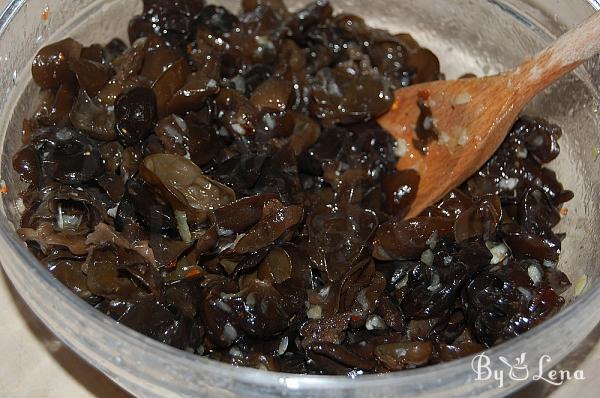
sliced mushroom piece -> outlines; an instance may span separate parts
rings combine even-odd
[[[250,102],[260,111],[265,110],[283,111],[287,110],[288,105],[292,92],[292,83],[286,80],[280,80],[272,77],[271,79],[267,80],[257,87],[250,98]]]
[[[148,241],[139,241],[131,242],[110,226],[104,223],[101,223],[96,226],[95,230],[86,237],[86,244],[91,247],[97,247],[104,246],[108,244],[124,248],[125,249],[134,251],[147,260],[151,264],[158,265],[154,252]]]
[[[377,365],[376,361],[371,358],[360,356],[344,345],[339,345],[326,342],[319,342],[311,345],[307,347],[307,356],[318,363],[320,362],[320,357],[324,357],[341,365],[347,368],[354,369],[358,369],[368,371],[373,370]]]
[[[183,115],[187,112],[192,111],[197,111],[201,109],[205,106],[207,100],[218,93],[220,88],[217,81],[211,77],[200,72],[195,72],[188,75],[184,86],[175,93],[166,106],[168,111],[176,114]]]
[[[427,242],[434,232],[440,238],[446,237],[451,235],[454,222],[452,219],[437,217],[419,217],[409,220],[402,220],[395,218],[379,226],[375,237],[373,255],[376,259],[385,261],[394,260],[412,259],[419,258],[428,245]]]
[[[93,96],[106,86],[112,76],[112,72],[109,66],[103,64],[89,59],[80,59],[69,59],[69,66],[76,75],[80,87],[88,93],[88,95]]]
[[[267,246],[275,241],[280,237],[288,230],[294,227],[301,222],[304,216],[303,207],[291,205],[293,206],[284,207],[278,200],[272,200],[265,203],[263,210],[263,215],[260,221],[246,234],[238,241],[233,251],[241,254],[253,252]]]
[[[289,138],[289,144],[296,156],[298,156],[317,142],[321,134],[321,126],[311,118],[299,112],[287,112],[292,115],[294,122],[294,127],[292,135]]]
[[[235,201],[235,194],[232,189],[206,176],[198,166],[191,161],[181,156],[172,154],[155,154],[146,157],[140,169],[140,174],[143,178],[162,192],[173,208],[186,213],[188,221],[201,223],[207,220],[210,212]]]
[[[351,205],[345,206],[330,205],[320,207],[314,210],[307,221],[310,241],[309,245],[311,258],[316,262],[318,268],[329,281],[338,281],[352,266],[371,244],[378,224],[377,217],[374,212]]]
[[[125,259],[122,260],[117,250],[112,246],[107,246],[102,248],[97,248],[92,251],[88,257],[85,265],[87,277],[87,283],[91,292],[100,296],[115,300],[142,300],[152,297],[152,293],[144,286],[138,286],[134,281],[133,274],[128,277],[119,271],[125,269],[129,265],[135,264],[127,264]],[[136,258],[134,262],[140,261],[138,264],[144,263]],[[152,267],[147,264],[143,267]]]
[[[386,367],[391,370],[402,370],[408,368],[413,368],[427,364],[430,360],[433,352],[433,346],[431,341],[420,342],[420,341],[413,342],[409,341],[395,343],[385,344],[376,347],[374,352],[377,359]]]
[[[70,113],[70,120],[74,127],[84,131],[91,137],[97,140],[109,142],[116,140],[115,121],[114,112],[110,112],[105,105],[96,102],[96,100],[91,98],[86,91],[80,90],[78,97],[74,106]]]
[[[245,286],[244,293],[245,303],[240,323],[240,326],[244,332],[252,336],[263,338],[268,338],[277,335],[282,332],[291,325],[294,314],[289,307],[286,297],[282,295],[268,282],[253,279]]]
[[[72,253],[76,255],[86,255],[88,252],[88,248],[84,236],[80,234],[65,232],[60,232],[56,231],[53,225],[49,223],[42,223],[37,229],[27,228],[21,228],[16,231],[24,241],[29,241],[38,243],[43,252],[47,252],[50,246],[60,246],[65,247]]]
[[[388,174],[384,176],[382,183],[386,199],[385,202],[385,211],[394,216],[400,218],[404,218],[410,208],[416,197],[418,187],[420,179],[419,173],[411,169],[399,171],[394,170]]]
[[[496,233],[496,229],[502,218],[502,208],[500,198],[495,195],[485,195],[474,203],[470,208],[462,212],[456,219],[454,226],[454,232],[456,241],[461,242],[473,237],[479,236],[487,241],[494,240]]]
[[[173,114],[160,120],[155,130],[155,133],[159,138],[164,148],[164,152],[179,155],[184,157],[190,160],[190,143],[189,130],[187,124],[184,119],[174,114]]]
[[[75,75],[69,67],[69,60],[76,59],[80,57],[82,49],[82,45],[73,39],[69,38],[49,45],[43,48],[39,51],[34,59],[32,66],[32,75],[35,82],[43,89],[57,89],[60,85],[74,81]]]
[[[219,235],[226,235],[234,233],[238,234],[243,233],[260,221],[263,213],[264,205],[271,200],[280,200],[279,195],[267,193],[268,194],[261,194],[250,197],[243,198],[219,208],[214,211],[214,222],[218,229]]]
[[[186,84],[187,74],[187,65],[184,59],[180,59],[169,66],[160,76],[152,86],[157,100],[157,108],[159,117],[166,116],[169,112],[168,104],[176,93]]]

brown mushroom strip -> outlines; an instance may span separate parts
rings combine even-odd
[[[242,254],[256,251],[272,243],[284,234],[288,230],[292,228],[302,221],[304,214],[302,207],[296,206],[283,207],[277,200],[272,200],[265,203],[262,218],[253,228],[238,241],[233,250],[236,253]],[[272,210],[269,206],[273,206]]]
[[[208,218],[209,212],[230,203],[235,201],[235,193],[229,188],[207,177],[197,165],[181,156],[169,154],[157,154],[148,156],[144,159],[140,173],[144,179],[161,190],[173,208],[185,212],[189,220],[199,223],[203,222]]]
[[[215,223],[218,228],[221,235],[225,235],[233,233],[243,233],[260,221],[263,214],[263,207],[269,200],[279,199],[278,194],[262,194],[254,196],[240,199],[234,202],[215,210],[214,215]]]
[[[413,219],[403,221],[398,219],[393,219],[379,226],[375,238],[373,254],[375,258],[380,260],[409,259],[422,256],[420,255],[427,247],[427,242],[434,233],[441,238],[452,234],[453,220],[439,217],[418,217]]]
[[[328,280],[333,281],[339,280],[365,250],[377,227],[377,216],[371,211],[352,206],[341,207],[333,206],[322,207],[313,211],[308,222],[311,252],[311,258],[316,262],[319,269],[327,275]]]
[[[143,257],[151,264],[157,264],[153,249],[148,245],[148,241],[130,242],[119,233],[106,224],[100,222],[96,227],[93,233],[89,234],[86,239],[86,244],[89,246],[102,246],[108,244],[112,244],[129,250],[133,250]]]
[[[72,82],[76,76],[69,67],[69,60],[76,60],[80,57],[82,49],[82,45],[73,39],[69,38],[49,45],[40,50],[34,59],[32,67],[32,75],[35,82],[43,89],[58,89],[62,84]]]
[[[42,223],[37,229],[23,228],[18,229],[17,232],[24,241],[33,241],[39,244],[43,251],[47,251],[49,247],[55,245],[67,247],[74,255],[85,255],[89,251],[86,243],[85,236],[55,231],[54,226],[48,223]]]
[[[389,370],[399,370],[407,368],[412,368],[424,365],[430,360],[433,349],[432,343],[430,341],[422,342],[412,342],[408,341],[404,342],[386,344],[375,347],[375,354],[378,360],[382,362]]]

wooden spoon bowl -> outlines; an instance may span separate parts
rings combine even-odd
[[[514,70],[495,76],[447,81],[433,81],[396,90],[394,103],[390,111],[378,119],[379,124],[397,139],[403,155],[397,165],[398,170],[415,169],[421,175],[416,197],[406,217],[411,218],[416,216],[429,206],[437,202],[453,189],[459,186],[482,167],[493,155],[504,140],[514,122],[525,105],[542,90],[574,69],[587,59],[600,52],[600,11],[579,26],[563,35],[549,47]],[[417,123],[423,124],[437,136],[423,148],[417,130],[424,128]],[[422,118],[423,107],[427,107],[432,115]]]

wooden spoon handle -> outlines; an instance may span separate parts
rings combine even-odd
[[[519,91],[525,90],[530,92],[532,97],[539,92],[574,69],[586,60],[600,52],[600,12],[596,12],[577,27],[564,34],[550,46],[526,62],[514,71],[515,77],[520,80]]]

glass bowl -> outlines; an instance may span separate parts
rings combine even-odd
[[[38,48],[49,42],[71,36],[86,44],[109,41],[114,36],[125,37],[128,18],[140,11],[141,5],[137,0],[11,0],[0,17],[0,81],[1,137],[1,175],[10,190],[2,196],[0,224],[0,261],[19,293],[39,318],[64,342],[84,359],[134,395],[150,397],[196,396],[213,397],[362,397],[377,394],[379,398],[405,396],[453,397],[505,395],[521,387],[530,380],[514,380],[505,376],[502,389],[496,379],[477,380],[469,358],[409,371],[355,378],[288,375],[226,365],[163,345],[121,325],[97,311],[66,289],[42,267],[15,234],[14,227],[18,221],[17,194],[23,187],[12,170],[10,159],[20,145],[21,120],[31,112],[37,90],[31,83],[30,63]],[[598,113],[600,78],[600,61],[598,56],[536,98],[527,110],[530,115],[542,116],[563,127],[562,154],[552,166],[566,186],[577,194],[567,206],[569,212],[558,228],[567,233],[560,267],[580,288],[587,277],[585,292],[577,295],[572,287],[566,295],[568,306],[556,316],[530,332],[487,351],[492,369],[504,366],[496,360],[501,356],[512,360],[526,353],[523,365],[535,370],[544,354],[552,358],[544,365],[547,370],[574,349],[600,320],[600,264],[597,259],[600,227],[600,164],[597,160],[600,146],[600,117]],[[600,7],[597,0],[464,0],[460,1],[422,0],[369,0],[367,8],[362,0],[332,0],[336,9],[363,15],[371,25],[397,32],[408,31],[424,46],[429,47],[440,57],[443,70],[450,79],[464,73],[491,74],[514,66]],[[217,2],[237,10],[238,0]],[[288,1],[292,9],[309,1]]]

